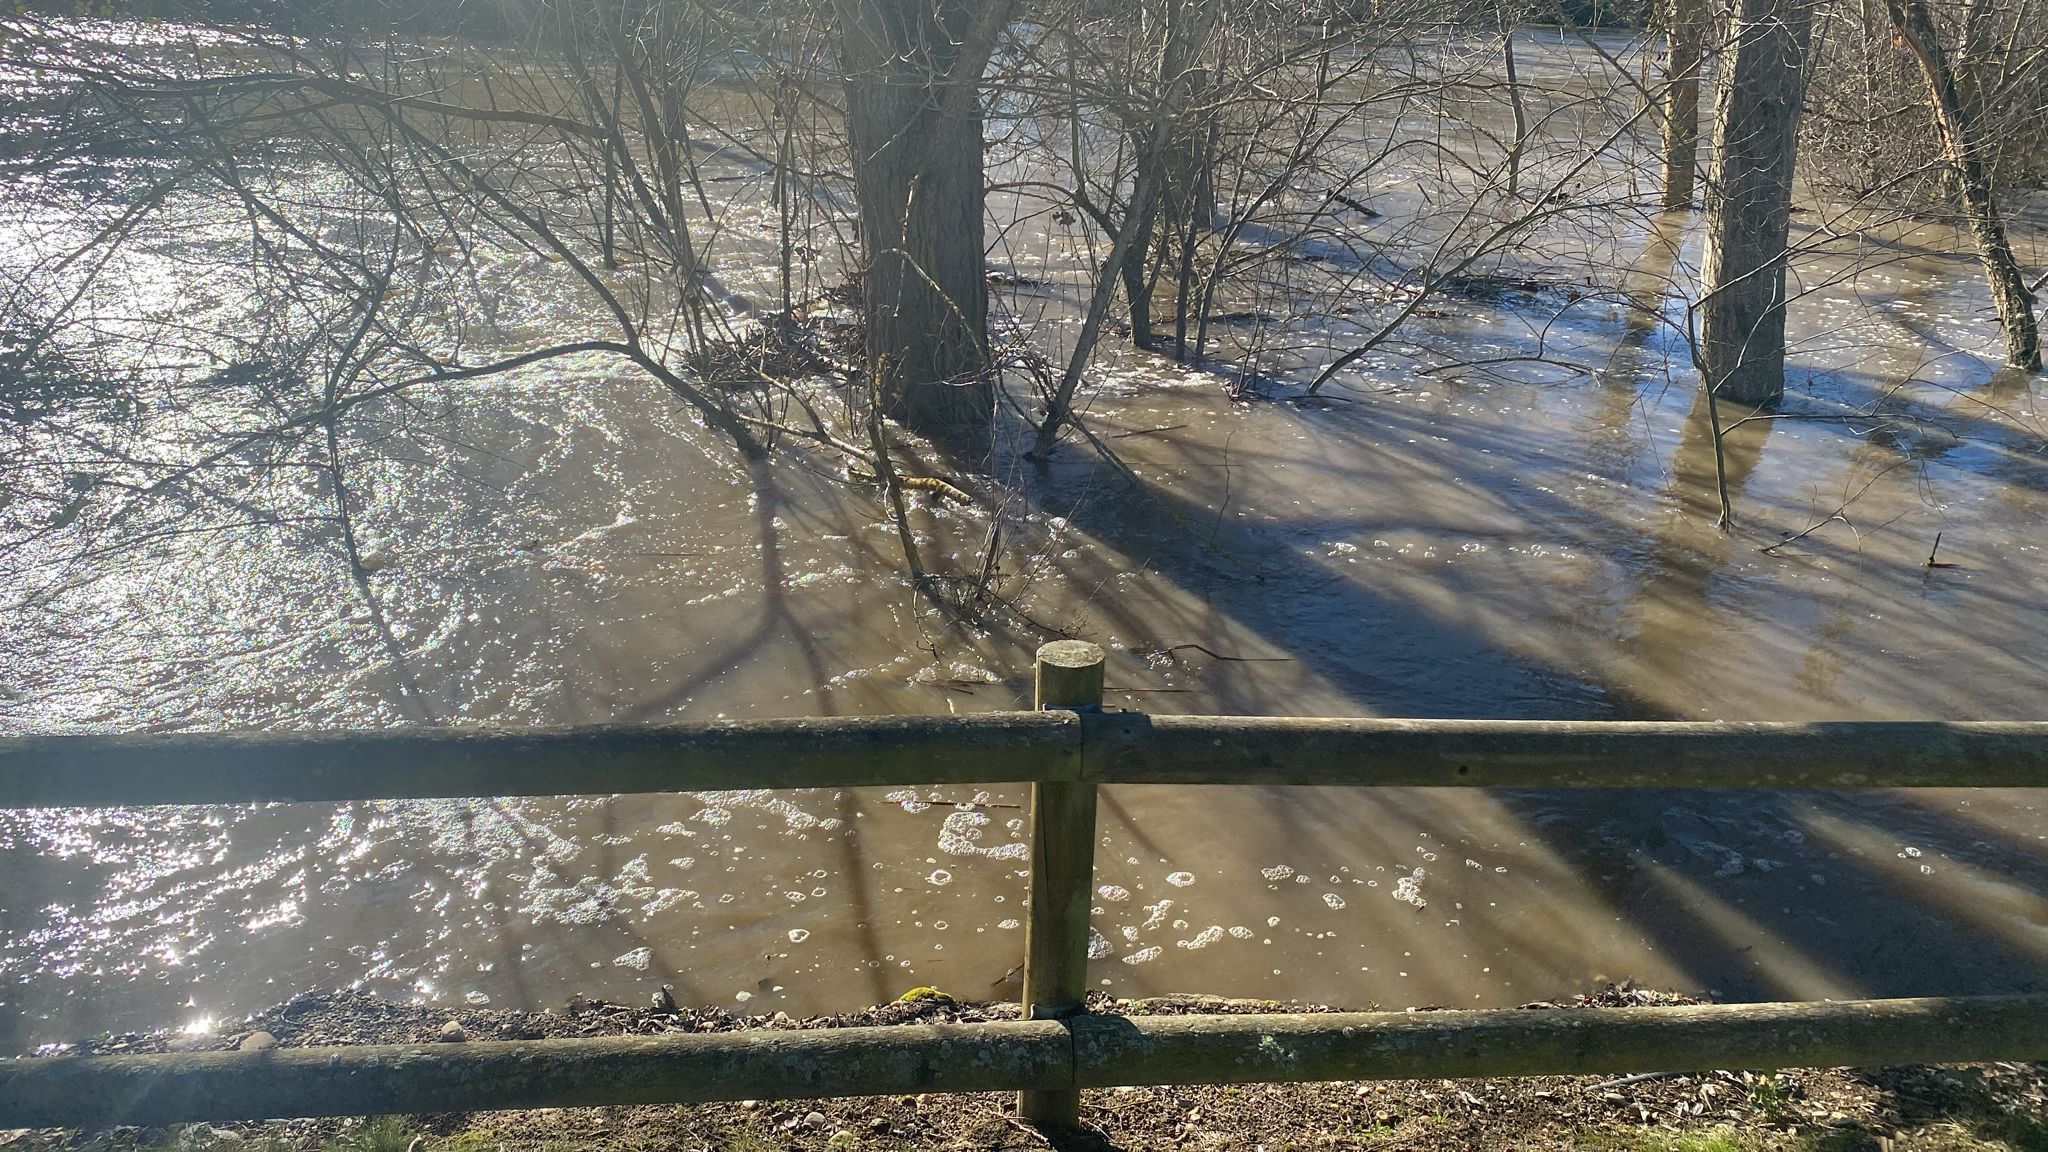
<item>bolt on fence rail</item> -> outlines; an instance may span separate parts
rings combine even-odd
[[[1128,1085],[1625,1072],[2048,1058],[2048,995],[1631,1009],[1119,1018],[1083,1011],[1097,785],[1115,783],[1523,787],[1793,787],[2048,786],[2048,723],[1737,724],[1162,717],[1101,711],[1104,653],[1094,645],[1063,640],[1039,650],[1035,712],[963,717],[887,717],[505,732],[443,729],[299,734],[29,737],[0,740],[0,808],[665,792],[685,790],[1029,782],[1031,896],[1022,1020],[989,1024],[438,1045],[0,1060],[0,1127],[68,1126],[939,1091],[1018,1090],[1021,1115],[1046,1129],[1076,1124],[1081,1088]]]

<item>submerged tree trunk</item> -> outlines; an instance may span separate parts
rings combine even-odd
[[[1148,350],[1156,346],[1151,309],[1153,286],[1150,257],[1155,227],[1156,201],[1141,203],[1133,200],[1124,217],[1123,228],[1135,229],[1132,242],[1124,248],[1120,264],[1131,324],[1133,346]],[[1138,154],[1142,159],[1145,142],[1133,132],[1132,139]]]
[[[1736,0],[1727,48],[1717,82],[1712,172],[1708,188],[1699,354],[1706,385],[1732,400],[1753,404],[1771,403],[1783,394],[1787,247],[1797,133],[1804,95],[1804,66],[1810,41],[1814,0]]]
[[[1209,98],[1210,79],[1205,69],[1195,68],[1186,70],[1187,100],[1157,159],[1159,177],[1154,194],[1141,202],[1134,199],[1124,215],[1128,227],[1134,221],[1137,231],[1122,260],[1123,278],[1132,324],[1133,344],[1150,350],[1159,344],[1152,325],[1152,296],[1158,290],[1161,271],[1169,268],[1174,274],[1175,359],[1185,360],[1187,299],[1194,251],[1216,217],[1214,178],[1215,125],[1207,115],[1189,116],[1187,106]],[[1152,138],[1159,123],[1148,118],[1126,131],[1134,155],[1142,165],[1154,149]],[[1172,66],[1170,62],[1161,70],[1164,78]]]
[[[1097,275],[1088,310],[1064,372],[1053,393],[1028,456],[1040,460],[1049,453],[1063,424],[1071,418],[1073,398],[1099,335],[1117,280],[1133,270],[1127,263],[1134,249],[1142,255],[1146,250],[1138,245],[1142,212],[1150,219],[1149,233],[1158,229],[1158,204],[1168,176],[1170,146],[1189,102],[1192,85],[1207,74],[1191,65],[1204,50],[1221,16],[1223,5],[1219,0],[1204,1],[1169,7],[1169,17],[1161,31],[1157,77],[1160,101],[1152,111],[1142,141],[1134,136],[1136,171],[1124,225],[1115,231],[1111,253]]]
[[[1695,196],[1699,132],[1698,117],[1701,66],[1707,19],[1705,0],[1668,0],[1663,4],[1667,36],[1667,55],[1661,103],[1662,123],[1662,154],[1661,207],[1667,211],[1690,208]]]
[[[1006,17],[1007,3],[970,4],[965,0],[837,0],[860,233],[865,263],[862,275],[866,363],[883,412],[920,431],[951,436],[988,429],[994,407],[987,352],[982,117],[978,89],[983,69]]]
[[[1937,32],[1922,0],[1887,0],[1888,11],[1905,47],[1914,56],[1930,88],[1930,98],[1945,153],[2005,333],[2008,365],[2035,370],[2042,365],[2033,299],[2008,242],[1983,159],[1971,104],[1961,97],[1956,75],[1944,57]]]

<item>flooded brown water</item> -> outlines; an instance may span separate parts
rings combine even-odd
[[[1031,647],[1056,633],[1104,644],[1113,705],[1164,712],[1744,720],[2043,718],[2048,686],[2041,379],[1998,371],[1981,281],[1948,230],[1898,228],[1804,258],[1788,419],[1748,422],[1726,438],[1735,528],[1716,530],[1712,438],[1677,347],[1639,306],[1698,256],[1683,216],[1619,224],[1593,236],[1637,298],[1572,305],[1458,295],[1417,323],[1419,339],[1500,363],[1422,374],[1410,360],[1374,359],[1311,402],[1286,357],[1265,361],[1268,400],[1231,400],[1232,352],[1204,371],[1123,352],[1105,362],[1083,418],[1137,480],[1076,440],[1043,467],[1003,458],[1005,611],[981,626],[954,622],[910,590],[875,494],[800,460],[747,470],[652,386],[593,359],[421,391],[434,419],[394,418],[359,466],[365,560],[389,641],[318,528],[164,537],[76,572],[77,541],[44,537],[14,550],[0,635],[0,733],[455,723],[513,725],[1000,709],[1026,704]],[[547,1007],[579,994],[638,1001],[664,983],[682,1000],[803,1013],[863,1005],[927,984],[967,998],[1014,995],[1024,907],[1021,790],[994,788],[0,813],[0,1051],[106,1030],[211,1025],[310,987],[349,985],[440,1003]],[[1278,788],[1115,788],[1104,796],[1094,979],[1118,995],[1190,991],[1365,1005],[1509,1005],[1623,977],[1732,999],[2034,990],[2048,960],[2048,818],[2036,793],[1473,792]],[[1008,229],[1047,286],[1005,293],[1022,324],[1071,316],[1071,237],[1041,222]],[[921,503],[912,514],[933,566],[971,567],[989,513]],[[1303,322],[1289,354],[1313,366],[1358,329],[1330,314]],[[536,300],[523,324],[555,320],[544,267],[506,261]],[[2033,218],[2022,222],[2022,262],[2048,259]],[[1924,565],[1937,532],[1947,569]]]

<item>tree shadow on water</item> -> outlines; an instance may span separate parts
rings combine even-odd
[[[1276,408],[1231,415],[1239,432],[1191,434],[1182,444],[1148,443],[1125,471],[1073,447],[1037,475],[1029,493],[1042,514],[1060,517],[1108,551],[1106,592],[1086,604],[1089,637],[1110,640],[1112,685],[1142,684],[1160,669],[1206,664],[1197,698],[1216,712],[1280,714],[1342,710],[1376,715],[1607,720],[1700,718],[1679,696],[1703,676],[1740,675],[1744,660],[1798,659],[1798,645],[1734,653],[1725,641],[1737,555],[1755,543],[1712,534],[1715,443],[1703,404],[1696,400],[1669,461],[1665,521],[1629,521],[1623,507],[1588,507],[1528,484],[1457,483],[1464,461],[1507,458],[1502,476],[1541,452],[1494,425],[1463,427],[1394,405],[1374,406],[1372,422],[1329,420],[1311,429],[1248,426],[1296,419]],[[1469,791],[1238,789],[1218,832],[1287,846],[1298,857],[1356,861],[1392,858],[1412,829],[1469,829],[1496,818],[1526,859],[1554,861],[1551,918],[1470,909],[1453,946],[1430,918],[1368,902],[1366,935],[1428,961],[1446,949],[1535,951],[1555,961],[1549,971],[1621,976],[1590,929],[1630,938],[1620,956],[1653,956],[1684,990],[1735,1000],[2037,991],[2048,974],[2048,861],[2026,793],[1788,792],[1749,790]],[[1352,560],[1361,543],[1401,531],[1502,538],[1556,524],[1583,525],[1587,547],[1611,546],[1626,578],[1583,646],[1507,643],[1515,613],[1555,611],[1573,592],[1532,588],[1509,604],[1465,603],[1486,588],[1448,571],[1428,579]],[[1188,853],[1145,820],[1176,801],[1113,796],[1105,811],[1144,852]],[[1721,444],[1726,483],[1738,501],[1770,449],[1767,424]],[[1450,971],[1418,973],[1417,994],[1469,1003],[1470,988]],[[1139,695],[1111,702],[1175,711],[1187,697]],[[1316,477],[1274,489],[1249,479],[1290,469]],[[1635,400],[1613,384],[1607,412],[1622,417]],[[2011,818],[1973,821],[1972,807]],[[1527,988],[1546,997],[1577,989]]]

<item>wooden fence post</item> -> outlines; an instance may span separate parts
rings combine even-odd
[[[1032,1019],[1056,1019],[1084,1012],[1097,806],[1096,785],[1085,780],[1034,783],[1029,814],[1031,853],[1030,898],[1023,990],[1025,1014]],[[1056,641],[1038,649],[1036,668],[1036,706],[1040,709],[1100,710],[1103,694],[1105,654],[1098,645],[1076,641]],[[1019,1116],[1042,1129],[1068,1129],[1079,1125],[1078,1090],[1024,1091],[1019,1096]]]

